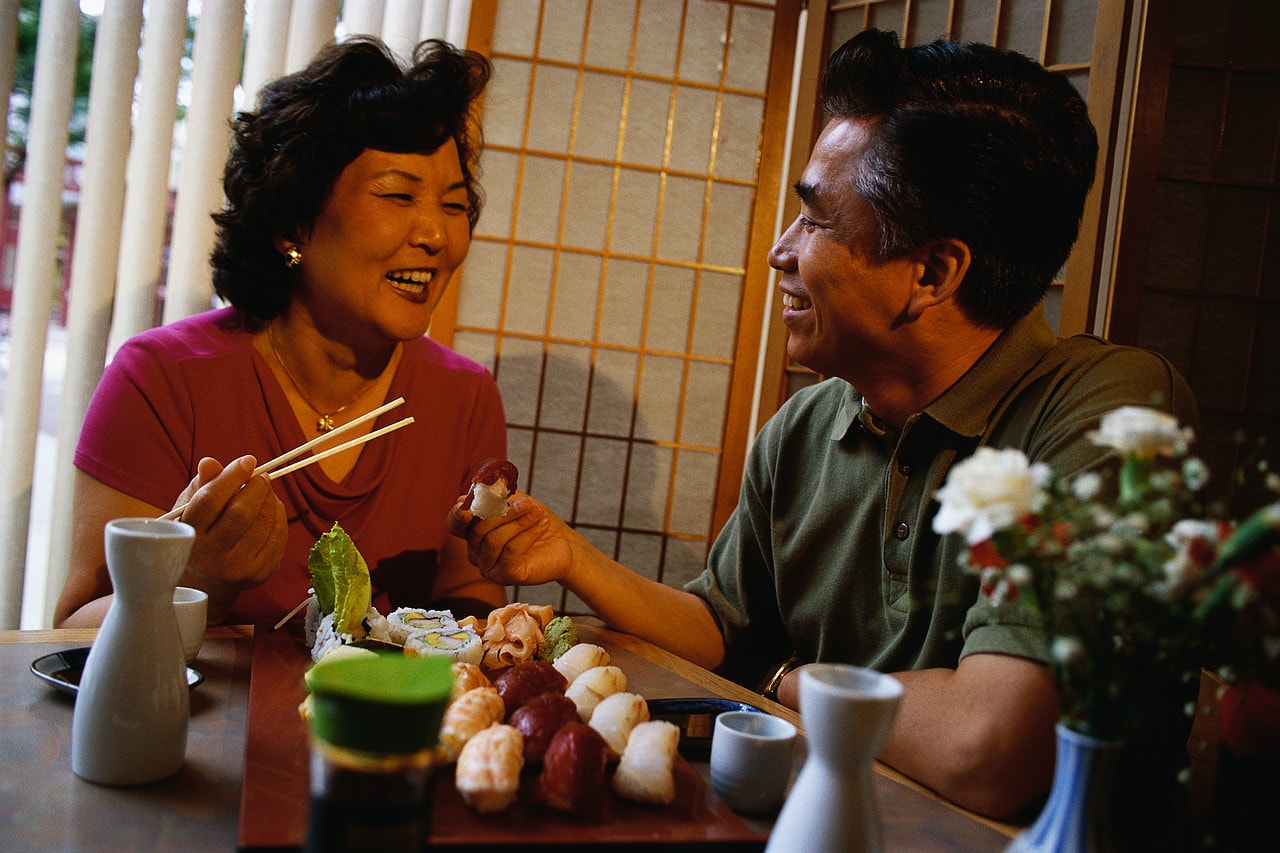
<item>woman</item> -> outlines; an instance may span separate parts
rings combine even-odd
[[[111,586],[104,558],[103,525],[116,516],[154,516],[190,500],[180,517],[198,532],[183,584],[210,592],[210,622],[275,623],[308,595],[307,551],[338,521],[371,567],[375,607],[434,606],[482,616],[505,602],[503,587],[483,579],[466,559],[465,544],[445,533],[445,517],[481,459],[506,456],[505,418],[497,386],[483,367],[424,337],[434,308],[466,255],[481,201],[475,177],[481,135],[473,111],[491,70],[483,57],[434,40],[420,44],[406,71],[376,39],[356,39],[326,49],[308,68],[265,86],[256,112],[237,116],[234,145],[223,178],[228,204],[214,217],[220,229],[212,257],[215,291],[232,305],[142,333],[120,349],[95,392],[77,446],[73,561],[55,613],[55,625],[98,624],[105,614]],[[271,482],[253,467],[399,397],[404,405],[342,436],[335,444],[412,415],[414,424]]]

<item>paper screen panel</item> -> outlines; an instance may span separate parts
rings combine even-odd
[[[743,292],[775,14],[771,3],[705,0],[644,0],[640,2],[498,0],[491,38],[494,78],[486,98],[482,178],[487,200],[460,283],[453,346],[491,367],[505,398],[513,460],[522,467],[522,485],[609,554],[657,580],[685,582],[708,550]],[[523,601],[543,600],[573,612],[577,604],[556,589],[516,590]]]

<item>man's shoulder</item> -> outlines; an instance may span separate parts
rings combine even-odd
[[[1162,355],[1139,347],[1117,344],[1093,335],[1081,334],[1062,339],[1044,355],[1029,377],[1033,381],[1046,378],[1061,396],[1109,401],[1113,406],[1126,405],[1150,406],[1169,411],[1186,421],[1196,418],[1194,400],[1188,384],[1170,360]]]
[[[1087,438],[1107,412],[1126,405],[1150,407],[1170,413],[1192,428],[1198,428],[1198,409],[1187,382],[1167,358],[1141,348],[1116,344],[1091,335],[1078,335],[1063,339],[1047,350],[992,412],[985,434],[987,442],[995,446],[1014,446],[1023,449],[1034,459],[1051,463],[1060,474],[1067,475],[1093,465],[1106,454]]]

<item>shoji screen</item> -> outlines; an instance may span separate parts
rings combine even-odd
[[[699,0],[500,0],[495,5],[491,48],[494,76],[485,102],[483,180],[487,201],[460,284],[452,346],[491,367],[505,397],[512,457],[522,472],[522,486],[622,564],[677,586],[701,570],[712,531],[713,500],[724,451],[726,419],[740,334],[758,337],[763,288],[746,290],[775,15],[772,3]],[[521,601],[541,601],[582,612],[558,587],[515,590]],[[740,332],[742,317],[755,315],[756,326]]]

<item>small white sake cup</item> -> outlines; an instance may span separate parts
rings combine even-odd
[[[173,604],[181,638],[186,663],[190,664],[197,656],[203,641],[207,620],[208,594],[201,590],[189,587],[177,586],[174,591]]]
[[[714,727],[710,758],[710,772],[713,789],[732,810],[746,814],[764,814],[777,810],[784,800],[792,774],[792,753],[798,730],[792,723],[769,714],[746,711],[732,711],[718,714]]]

